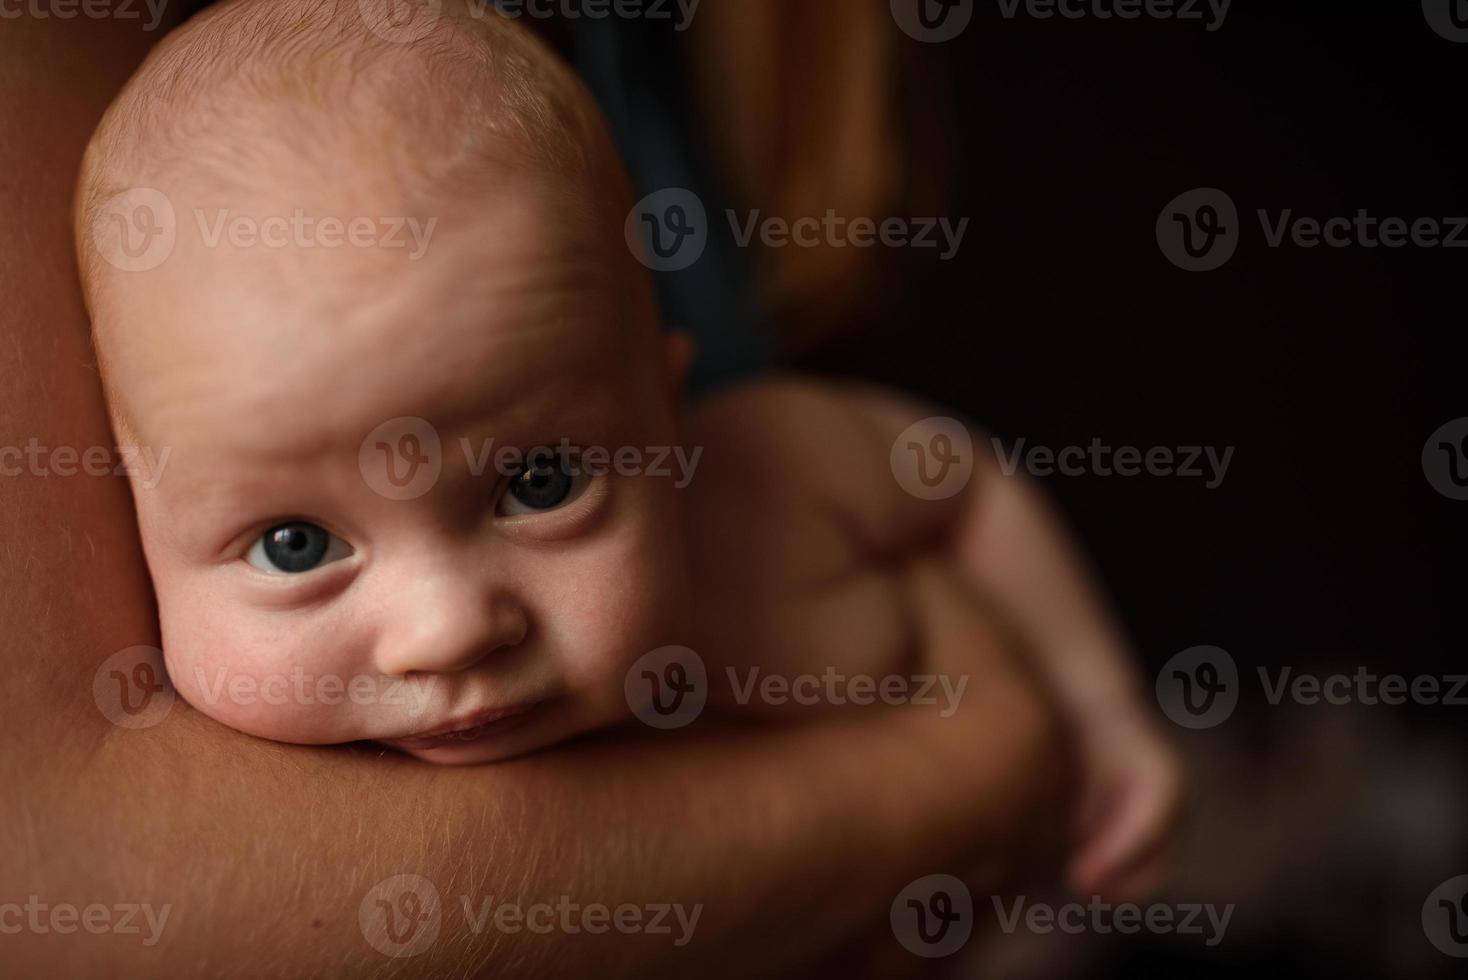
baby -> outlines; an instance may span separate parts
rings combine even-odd
[[[628,719],[628,669],[650,650],[682,643],[702,656],[714,700],[728,702],[725,674],[911,674],[921,628],[902,567],[936,551],[970,584],[993,595],[1034,646],[1034,662],[1076,731],[1084,776],[1073,881],[1086,891],[1142,880],[1159,868],[1179,790],[1174,758],[1148,718],[1115,634],[1065,542],[1029,491],[981,457],[962,491],[936,499],[893,478],[899,459],[953,448],[952,434],[910,427],[932,413],[890,394],[787,378],[732,389],[685,413],[680,399],[690,345],[660,330],[650,279],[623,239],[632,196],[594,104],[569,71],[518,26],[485,9],[432,3],[409,25],[348,0],[236,0],[211,9],[163,41],[108,112],[86,153],[76,211],[81,271],[118,442],[169,449],[167,473],[133,487],[143,543],[157,594],[168,673],[187,701],[223,723],[261,737],[309,745],[371,740],[435,763],[483,763],[527,753]],[[623,447],[699,447],[690,483],[609,460]]]

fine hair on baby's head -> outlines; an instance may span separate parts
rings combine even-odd
[[[85,154],[77,200],[77,238],[83,283],[105,370],[111,350],[107,297],[119,271],[100,241],[117,237],[108,205],[128,208],[121,233],[143,239],[151,232],[139,219],[136,203],[153,224],[162,220],[149,205],[162,184],[203,186],[245,195],[258,188],[336,187],[399,214],[451,212],[518,179],[538,178],[562,219],[617,233],[630,201],[620,162],[591,97],[569,69],[524,30],[480,0],[426,4],[408,30],[390,23],[386,5],[358,0],[235,0],[212,7],[180,28],[159,46],[108,111]],[[209,230],[208,215],[186,214],[175,204],[170,218],[176,235]],[[633,274],[627,282],[635,293],[643,278]]]
[[[239,729],[288,742],[380,741],[440,763],[486,761],[535,749],[624,715],[621,681],[630,661],[667,640],[682,581],[680,512],[669,481],[573,465],[587,447],[659,446],[675,440],[683,348],[659,332],[649,278],[622,238],[631,197],[611,140],[589,95],[566,67],[525,30],[492,10],[455,1],[422,5],[409,28],[357,0],[235,0],[211,8],[162,41],[107,112],[85,155],[76,206],[79,263],[110,409],[119,440],[166,453],[167,471],[132,484],[172,681],[194,706]],[[368,699],[238,696],[302,674],[376,694]],[[425,682],[406,707],[386,696],[392,680]],[[402,491],[398,470],[430,477]]]

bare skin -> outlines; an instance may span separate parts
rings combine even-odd
[[[90,688],[98,663],[123,646],[157,642],[155,619],[124,480],[25,473],[0,480],[0,661],[8,681],[0,698],[0,822],[20,845],[6,850],[5,901],[171,904],[173,911],[159,943],[145,948],[136,935],[24,930],[0,936],[0,969],[12,974],[318,976],[376,972],[404,975],[772,975],[800,971],[882,910],[904,883],[937,867],[984,869],[970,878],[976,890],[998,883],[1020,843],[1047,839],[1058,768],[1054,719],[1001,644],[968,605],[934,590],[932,656],[968,661],[974,690],[953,719],[897,708],[788,729],[676,738],[616,736],[489,768],[438,768],[371,750],[287,748],[231,731],[178,704],[162,724],[139,732],[115,728],[95,709]],[[0,25],[0,125],[10,137],[0,145],[0,293],[1,442],[83,447],[112,445],[75,282],[67,207],[82,146],[106,102],[154,38],[131,21],[24,19]],[[472,932],[459,912],[458,898],[493,895],[529,902],[570,894],[587,901],[705,903],[695,942],[675,949],[665,936]],[[364,943],[357,910],[371,885],[398,872],[423,875],[445,896],[444,934],[420,956],[389,960]]]
[[[979,433],[971,433],[973,472],[946,496],[926,500],[900,485],[901,455],[942,411],[884,389],[791,376],[764,379],[722,391],[696,411],[696,441],[704,450],[700,478],[692,484],[694,591],[700,598],[701,649],[715,661],[713,690],[729,708],[764,713],[810,715],[812,682],[805,679],[805,703],[779,693],[773,699],[753,697],[760,673],[812,678],[835,666],[843,675],[892,680],[938,709],[969,694],[963,675],[935,675],[920,642],[922,605],[909,592],[909,563],[925,549],[941,551],[945,569],[965,586],[992,599],[1028,643],[1029,662],[1054,699],[1077,744],[1079,788],[1071,815],[1072,852],[1067,863],[1067,883],[1078,895],[1138,901],[1167,883],[1183,792],[1182,767],[1143,691],[1127,644],[1075,545],[1040,493],[1022,477],[1005,475]],[[834,697],[850,702],[845,681],[834,681]]]

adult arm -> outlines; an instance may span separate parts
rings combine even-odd
[[[917,710],[892,710],[789,729],[690,736],[614,736],[494,767],[446,770],[362,749],[311,749],[268,744],[220,727],[179,703],[157,727],[133,731],[112,726],[93,702],[92,678],[105,657],[125,647],[157,642],[149,589],[122,477],[60,476],[60,457],[36,453],[0,482],[0,821],[8,839],[0,855],[0,902],[51,910],[0,918],[0,973],[127,976],[554,975],[771,975],[797,970],[878,913],[908,880],[938,868],[983,866],[996,880],[1016,842],[1034,836],[1035,817],[1049,811],[1055,744],[1051,718],[994,637],[970,621],[950,641],[972,658],[973,692],[952,719]],[[0,446],[77,449],[111,444],[73,269],[68,213],[73,178],[89,128],[155,36],[127,19],[26,17],[0,23],[0,341]],[[475,930],[461,900],[556,904],[562,895],[578,902],[703,905],[693,939],[679,948],[668,935]],[[368,945],[358,913],[376,883],[398,874],[421,875],[442,897],[440,936],[419,955],[393,959]],[[108,906],[113,925],[129,904],[170,909],[155,944],[147,933],[96,933],[52,914],[60,906]]]

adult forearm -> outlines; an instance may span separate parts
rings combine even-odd
[[[855,923],[871,921],[909,880],[936,868],[958,871],[976,859],[994,884],[1046,794],[1047,780],[1038,776],[1052,762],[1046,720],[1021,698],[991,701],[976,697],[953,719],[911,710],[789,729],[715,733],[705,737],[617,736],[498,766],[448,770],[369,750],[327,750],[272,745],[221,728],[186,710],[144,733],[117,730],[90,753],[49,753],[46,779],[34,781],[7,825],[26,827],[26,862],[18,875],[6,875],[52,905],[144,905],[170,909],[152,946],[148,937],[31,931],[0,942],[0,958],[77,975],[314,975],[399,970],[403,975],[493,975],[501,978],[596,972],[597,976],[780,975],[845,938]],[[373,889],[398,874],[426,879],[439,901],[437,938],[408,957],[374,948],[360,917],[381,915],[376,900],[397,901],[399,891]],[[666,918],[670,933],[610,929],[593,935],[581,912],[543,934],[495,922],[493,910],[504,904],[526,909],[636,906],[645,926],[660,907],[682,908]],[[1010,683],[1001,672],[980,679],[997,699]]]
[[[978,683],[953,719],[903,709],[794,729],[687,737],[617,736],[486,769],[442,769],[362,749],[306,749],[265,743],[224,729],[178,703],[159,726],[136,731],[112,727],[92,698],[96,669],[113,651],[157,640],[124,480],[113,476],[62,475],[52,455],[0,479],[0,784],[0,821],[9,842],[0,852],[0,974],[85,976],[437,974],[514,976],[775,974],[808,962],[858,922],[869,922],[909,878],[977,856],[1002,861],[1035,811],[1051,746],[1049,720],[995,649],[992,684]],[[84,450],[111,445],[72,266],[68,207],[78,158],[92,124],[154,35],[125,20],[0,21],[0,217],[0,444]],[[389,913],[423,912],[385,883],[401,874],[421,877],[439,898],[439,935],[405,957],[370,940]],[[592,931],[586,905],[639,907],[644,928],[660,905],[703,906],[692,929]],[[555,908],[552,931],[511,930],[495,914],[501,905]],[[573,933],[559,910],[580,905]]]

